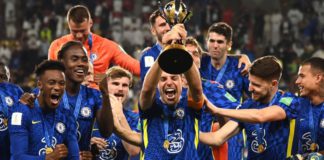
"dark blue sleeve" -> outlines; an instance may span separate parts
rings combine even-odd
[[[17,93],[19,99],[21,95],[22,96],[24,92],[22,88],[18,86],[17,87],[17,91],[16,89]]]
[[[68,125],[68,130],[67,134],[69,135],[65,139],[68,150],[68,155],[67,159],[70,160],[79,160],[79,149],[77,137],[77,128],[76,121],[72,113],[73,112],[68,112],[68,121],[69,127]]]
[[[28,148],[31,147],[28,143],[29,134],[28,131],[30,118],[29,114],[31,113],[27,110],[28,108],[29,107],[20,104],[20,105],[15,108],[14,108],[13,112],[10,117],[9,131],[10,135],[10,139],[11,143],[10,148],[13,160],[21,160],[19,159],[28,160],[45,160],[45,155],[43,156],[36,156],[28,155]]]
[[[239,105],[240,104],[238,100],[237,100],[229,93],[224,89],[222,85],[221,85],[216,82],[205,82],[203,83],[204,93],[210,102],[214,105],[221,108],[234,109],[236,109]]]
[[[299,108],[301,107],[300,103],[299,98],[291,93],[287,92],[280,98],[278,105],[284,109],[286,113],[287,118],[290,119],[294,119],[298,117],[298,111],[302,110]]]
[[[148,57],[148,53],[149,49],[148,51],[145,51],[142,56],[140,60],[140,76],[142,84],[144,80],[146,74],[150,68],[151,67],[146,66],[149,64],[145,64],[145,60],[147,61],[149,61],[145,59],[148,59],[144,57]]]
[[[93,89],[93,93],[92,97],[93,95],[95,102],[94,110],[94,113],[98,113],[96,112],[102,108],[102,95],[100,91]],[[95,114],[94,116],[96,116]]]

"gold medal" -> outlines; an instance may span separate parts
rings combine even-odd
[[[4,118],[3,120],[3,124],[6,126],[8,126],[8,119]]]
[[[258,153],[262,153],[265,149],[263,145],[264,144],[260,144],[259,146],[258,144]]]
[[[171,143],[167,140],[165,140],[163,144],[163,147],[166,149],[168,149],[170,144]]]
[[[317,149],[317,144],[316,143],[312,143],[310,146],[311,151],[316,151]]]
[[[46,151],[46,154],[49,154],[53,152],[53,148],[49,147],[47,147],[45,151]]]

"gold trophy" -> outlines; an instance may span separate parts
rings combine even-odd
[[[178,41],[166,46],[163,50],[159,57],[158,61],[159,65],[163,71],[164,71],[171,74],[180,74],[190,69],[191,65],[192,67],[193,60],[190,54],[186,51],[185,47],[182,42],[182,40],[178,40]],[[163,7],[162,7],[160,2],[160,9],[159,9],[162,14],[163,17],[170,26],[171,27],[179,23],[184,23],[192,16],[191,12],[187,10],[186,5],[180,0],[172,0]]]

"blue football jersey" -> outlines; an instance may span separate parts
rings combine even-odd
[[[223,108],[236,109],[240,104],[238,100],[237,100],[226,91],[222,85],[217,82],[208,80],[203,80],[202,86],[203,88],[203,92],[204,94],[211,103],[218,107]],[[215,121],[216,117],[211,115],[208,111],[203,111],[201,117],[200,126],[200,130],[203,132],[209,132],[211,131],[212,123]],[[201,160],[208,160],[208,159],[212,160],[213,158],[212,152],[211,148],[207,145],[200,143],[199,142],[198,148],[198,152]]]
[[[188,100],[186,96],[185,97],[181,97],[180,102],[173,108],[169,107],[162,102],[158,97],[156,97],[150,109],[143,111],[140,110],[140,114],[141,122],[143,143],[141,155],[141,159],[145,159],[149,160],[153,159],[160,160],[174,159],[172,160],[185,159],[199,159],[199,156],[197,152],[199,137],[198,139],[200,112],[188,107]]]
[[[128,160],[129,156],[127,152],[122,143],[122,139],[113,133],[110,137],[105,139],[108,145],[106,149],[102,150],[99,151],[99,155],[96,155],[96,159],[99,160]],[[138,131],[137,127],[139,122],[139,114],[128,110],[123,110],[128,123],[133,131]],[[93,134],[92,137],[98,137],[103,138],[100,133],[98,128],[96,124],[93,130]]]
[[[71,110],[73,114],[77,117],[77,126],[78,132],[77,132],[80,151],[89,151],[90,149],[90,142],[94,121],[95,120],[97,111],[102,108],[102,96],[100,92],[100,91],[81,85],[80,88],[79,94],[78,94],[74,96],[70,96],[69,94],[65,93],[67,99],[63,96],[61,103],[63,107],[64,107]],[[39,93],[38,88],[37,88],[32,92],[37,93]],[[80,106],[79,108],[77,107],[78,99],[79,99]],[[78,98],[78,97],[80,93],[80,98]]]
[[[290,128],[290,124],[292,120],[287,115],[287,118],[283,120],[279,121],[267,122],[261,124],[241,122],[239,123],[241,128],[245,128],[247,137],[248,159],[277,160],[284,159],[289,156],[288,151],[288,143],[289,137],[293,137],[294,131],[289,130]],[[285,98],[288,96],[282,95],[279,91],[274,98],[271,103],[267,104],[263,104],[259,102],[254,101],[251,99],[249,99],[243,103],[240,109],[261,109],[266,107],[270,105],[279,105],[280,101],[284,100],[281,98]],[[260,153],[259,146],[263,146],[263,151],[262,149]],[[289,114],[291,113],[286,113]]]
[[[295,133],[297,137],[293,140],[295,140],[293,148],[297,150],[297,153],[301,154],[313,152],[317,152],[323,150],[324,150],[324,102],[317,105],[312,104],[310,100],[306,98],[294,96],[290,101],[287,101],[291,103],[283,102],[279,105],[286,107],[297,106],[294,112],[298,115],[296,121],[296,129]],[[316,148],[311,149],[312,143],[316,144]]]
[[[0,83],[0,143],[0,159],[3,160],[9,160],[10,158],[10,141],[8,127],[8,120],[10,113],[12,109],[19,100],[20,96],[23,94],[23,90],[20,87],[10,83]]]
[[[45,158],[46,148],[49,147],[55,148],[55,145],[60,144],[65,144],[68,148],[68,156],[66,159],[70,160],[72,159],[79,160],[79,150],[77,140],[77,136],[76,123],[75,119],[70,111],[59,105],[55,111],[46,113],[42,111],[36,102],[34,108],[30,108],[27,106],[20,103],[13,109],[12,114],[10,118],[9,129],[10,134],[11,146],[12,159],[19,159],[30,160],[43,159]]]
[[[208,80],[217,81],[224,86],[225,90],[231,94],[235,99],[240,100],[243,96],[243,92],[249,94],[248,88],[249,84],[248,77],[246,76],[242,76],[240,72],[241,72],[244,66],[240,68],[236,67],[238,66],[238,58],[234,57],[227,56],[227,58],[226,62],[220,70],[217,70],[212,66],[211,61],[211,57],[209,56],[203,56],[201,60],[201,64],[200,73],[202,78]],[[242,133],[239,134],[229,139],[228,144],[228,159],[231,160],[237,160],[242,159],[242,155],[244,144],[243,136]]]
[[[159,55],[162,49],[162,45],[161,47],[157,42],[156,44],[146,51],[143,54],[140,60],[140,72],[141,82],[143,82],[146,74],[155,61]]]

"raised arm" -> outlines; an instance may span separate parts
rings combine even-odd
[[[133,132],[131,128],[129,125],[125,115],[124,116],[123,108],[121,100],[118,100],[115,96],[111,94],[110,97],[112,108],[113,115],[114,121],[114,133],[116,134],[123,139],[122,142],[123,145],[126,150],[130,156],[134,156],[140,153],[140,147],[138,147],[141,143],[141,134],[134,131]]]
[[[187,70],[184,74],[188,84],[189,88],[189,94],[195,102],[200,102],[204,100],[203,92],[202,87],[200,76],[199,72],[197,68],[193,63],[191,67],[188,71]]]
[[[230,138],[240,132],[239,124],[237,122],[230,120],[225,125],[215,132],[200,132],[199,135],[199,141],[210,146],[220,146]]]
[[[112,114],[111,105],[109,98],[108,85],[107,78],[105,75],[105,77],[100,83],[99,87],[101,91],[102,95],[102,108],[96,112],[96,117],[98,124],[98,126],[100,133],[103,137],[108,137],[112,134],[113,130],[113,118]]]
[[[276,105],[267,107],[262,109],[241,109],[237,110],[233,109],[227,109],[219,108],[208,102],[207,109],[214,115],[224,116],[227,117],[239,120],[239,121],[253,123],[262,123],[266,122],[282,120],[286,118],[286,113],[284,109],[279,106]]]
[[[152,105],[156,92],[157,85],[160,79],[162,72],[157,60],[156,60],[152,66],[149,70],[144,79],[144,80],[139,100],[140,106],[143,111],[149,109],[150,106]]]

